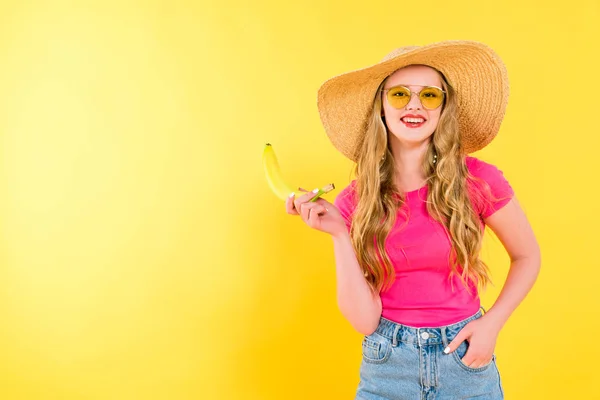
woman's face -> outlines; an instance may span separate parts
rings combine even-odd
[[[439,73],[431,67],[420,65],[411,65],[398,70],[388,77],[385,83],[382,102],[383,106],[383,113],[388,130],[392,135],[389,139],[396,140],[403,147],[415,147],[429,140],[437,126],[443,105],[433,110],[424,108],[417,94],[426,86],[434,86],[442,89],[442,82]],[[386,90],[399,85],[407,86],[413,93],[408,103],[400,109],[392,107],[388,100]]]

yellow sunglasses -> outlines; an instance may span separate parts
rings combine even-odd
[[[446,92],[441,88],[433,86],[424,86],[423,89],[418,92],[412,92],[408,87],[401,85],[382,90],[387,94],[387,98],[390,105],[396,109],[400,109],[406,106],[410,101],[413,93],[418,96],[423,107],[429,110],[433,110],[441,106],[444,101]]]

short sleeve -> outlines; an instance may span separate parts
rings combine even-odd
[[[356,205],[355,188],[356,181],[354,180],[335,197],[334,204],[340,212],[345,221],[348,232],[350,232],[352,220],[352,215],[354,211]]]
[[[468,170],[475,179],[469,183],[469,190],[474,207],[482,219],[488,218],[507,204],[514,196],[514,192],[511,186],[500,169],[493,165],[480,160],[474,157],[467,157],[466,161]]]

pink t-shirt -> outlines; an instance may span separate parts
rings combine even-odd
[[[453,277],[453,290],[448,278],[450,268],[449,259],[451,243],[444,226],[436,221],[428,214],[425,201],[428,189],[425,185],[420,189],[406,193],[405,213],[399,212],[395,223],[386,241],[385,248],[395,269],[396,279],[388,290],[380,292],[383,307],[382,316],[395,322],[414,327],[431,327],[448,325],[462,320],[476,313],[481,306],[476,286],[472,286],[470,295],[457,276]],[[483,180],[489,185],[490,191],[484,191],[485,185],[473,182],[468,185],[472,204],[481,219],[482,230],[485,226],[484,220],[509,202],[515,193],[501,171],[494,166],[473,157],[466,157],[466,165],[472,175]],[[340,192],[334,202],[346,221],[349,230],[355,205],[355,181],[352,182]]]

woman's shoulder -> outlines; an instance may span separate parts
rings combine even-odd
[[[339,192],[335,199],[334,204],[339,207],[342,206],[353,206],[355,203],[356,184],[356,180],[353,180]]]
[[[334,204],[340,212],[345,221],[349,233],[350,231],[352,222],[352,216],[356,206],[356,180],[352,180],[350,183],[339,192],[334,201]]]
[[[471,156],[466,156],[466,165],[469,172],[475,179],[468,179],[469,190],[472,195],[476,207],[483,217],[487,217],[500,208],[507,204],[514,195],[513,189],[501,170],[495,165]]]
[[[499,171],[497,167],[493,164],[484,161],[478,158],[471,156],[467,156],[465,161],[467,168],[471,175],[476,177],[483,178],[491,174],[495,174],[498,170]]]
[[[494,164],[481,160],[477,157],[467,156],[466,161],[467,168],[469,172],[473,177],[478,178],[486,182],[490,185],[494,185],[498,184],[502,185],[507,183],[506,177],[504,176],[504,172]]]
[[[486,182],[491,185],[499,184],[503,184],[507,183],[506,177],[504,175],[503,171],[493,164],[472,156],[466,156],[466,165],[469,172],[473,177],[478,178]]]

